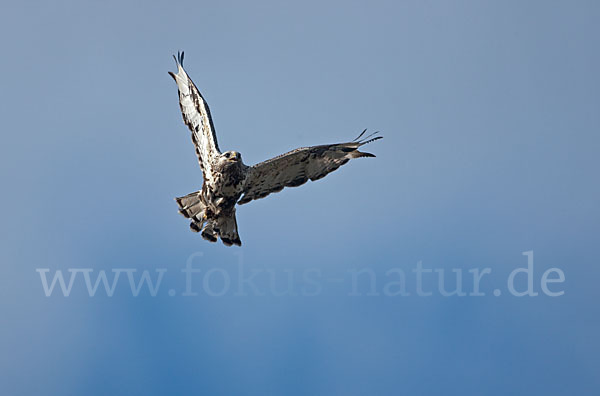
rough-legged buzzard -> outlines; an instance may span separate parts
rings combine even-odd
[[[373,154],[358,151],[359,147],[383,137],[373,137],[377,132],[364,137],[366,130],[351,142],[299,148],[253,166],[244,165],[240,152],[232,151],[221,152],[218,145],[209,107],[195,85],[183,69],[183,51],[176,57],[177,74],[169,72],[177,84],[179,92],[179,102],[184,121],[192,133],[192,138],[203,175],[204,182],[201,190],[176,198],[180,213],[191,220],[190,228],[196,232],[200,232],[204,239],[214,242],[220,237],[223,243],[228,246],[233,244],[241,246],[235,215],[235,204],[244,204],[282,190],[285,187],[299,186],[310,180],[318,180],[348,162],[351,158],[374,157]]]

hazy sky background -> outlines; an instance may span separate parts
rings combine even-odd
[[[600,7],[596,1],[495,1],[193,2],[56,1],[6,3],[0,16],[2,149],[0,321],[0,393],[4,395],[207,394],[340,395],[513,394],[593,394],[600,389],[599,257],[600,54],[598,50]],[[172,199],[200,188],[202,182],[188,131],[181,121],[175,84],[166,72],[175,68],[171,54],[186,50],[186,68],[209,102],[222,150],[239,150],[249,165],[297,147],[350,140],[364,128],[381,131],[385,138],[367,147],[378,158],[356,160],[322,180],[238,208],[237,217],[243,249],[208,243],[190,231]],[[344,277],[351,269],[371,268],[377,275],[377,289],[380,294],[390,268],[404,269],[411,297],[348,296],[350,282],[326,283],[318,296],[208,296],[202,292],[202,273],[193,280],[198,297],[183,297],[182,267],[195,252],[203,253],[193,264],[204,271],[220,267],[236,278],[241,253],[244,271],[270,270],[285,287],[287,272],[296,291],[305,286],[303,270],[319,269],[324,277]],[[80,282],[69,296],[45,297],[36,268],[65,271],[69,268],[168,270],[156,298],[144,290],[134,299],[123,277],[112,299],[100,291],[91,299]],[[411,270],[421,260],[426,268],[463,269],[467,286],[469,268],[490,268],[493,272],[481,282],[485,297],[416,297]],[[565,271],[564,296],[511,297],[505,290],[509,272],[528,263],[522,252],[534,250],[535,289],[539,293],[541,273],[555,266]],[[437,280],[432,276],[426,288],[435,289]]]

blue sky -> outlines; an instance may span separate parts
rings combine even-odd
[[[55,2],[11,2],[0,15],[2,152],[2,236],[0,290],[0,394],[88,394],[425,395],[441,393],[475,395],[595,393],[599,390],[598,245],[600,64],[597,42],[600,5],[591,1],[565,2],[414,1],[388,2]],[[238,208],[237,217],[243,249],[204,242],[177,213],[174,197],[199,189],[202,182],[191,142],[178,110],[176,86],[166,72],[175,68],[171,54],[186,50],[186,68],[210,104],[221,149],[240,151],[249,165],[298,147],[353,139],[364,128],[380,131],[385,138],[367,147],[378,158],[356,160],[325,178]],[[123,275],[112,298],[102,291],[90,298],[80,277],[68,298],[56,293],[46,298],[37,269],[50,271],[136,269],[138,273],[166,269],[158,295],[143,290],[133,298]],[[417,297],[412,272],[419,260],[427,268],[462,271],[468,292],[470,268],[491,269],[480,285],[486,296]],[[506,291],[510,271],[527,265],[526,251],[534,251],[534,297],[514,297]],[[565,281],[550,288],[566,292],[560,297],[547,297],[540,290],[541,275],[551,267],[563,270]],[[409,296],[388,296],[383,293],[391,268],[406,272]],[[239,274],[257,272],[256,285],[266,295],[236,295]],[[372,270],[378,295],[368,296],[369,280],[361,277],[359,296],[351,296],[351,271]],[[201,273],[194,275],[195,296],[184,296],[183,269],[189,259]],[[320,275],[319,292],[305,296],[307,270]],[[278,287],[296,291],[295,295],[274,295],[270,275]],[[210,290],[227,290],[222,297],[206,294],[205,278]],[[437,281],[432,272],[424,285],[434,291]]]

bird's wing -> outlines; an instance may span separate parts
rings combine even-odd
[[[279,192],[285,187],[294,187],[299,186],[310,180],[317,180],[336,170],[353,158],[364,157],[374,157],[373,154],[358,151],[358,147],[383,137],[371,137],[378,132],[360,140],[366,130],[352,142],[299,148],[250,167],[245,182],[244,193],[237,204],[244,204],[253,200],[262,198],[272,193]]]
[[[193,82],[188,76],[183,67],[183,61],[184,53],[181,51],[175,59],[178,71],[177,74],[169,72],[177,84],[179,92],[179,102],[184,122],[192,132],[192,140],[195,146],[196,152],[203,174],[205,180],[212,180],[213,172],[212,166],[214,158],[220,154],[214,127],[208,105],[199,91]]]

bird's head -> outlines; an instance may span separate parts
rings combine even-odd
[[[242,163],[242,159],[240,153],[236,151],[228,151],[221,154],[220,162],[224,163],[222,164]]]

